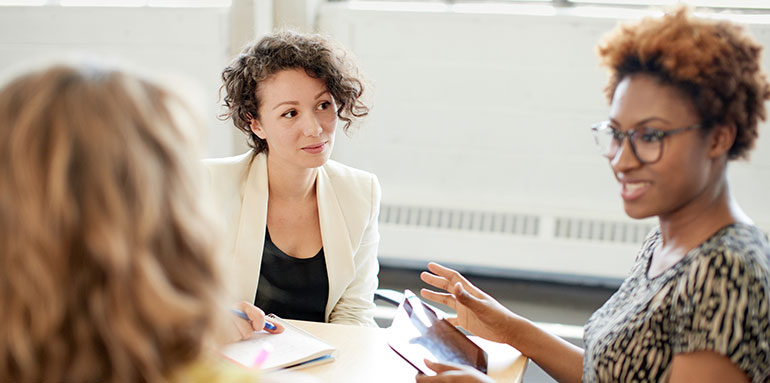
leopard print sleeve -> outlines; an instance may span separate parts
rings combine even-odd
[[[770,252],[761,232],[741,226],[732,226],[720,241],[711,242],[712,247],[702,249],[701,256],[684,270],[683,276],[675,286],[671,311],[677,318],[672,320],[671,347],[673,355],[698,351],[712,351],[727,357],[748,375],[753,382],[766,382],[770,376],[770,317],[769,310],[770,288],[768,260]]]

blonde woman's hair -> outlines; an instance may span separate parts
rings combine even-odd
[[[180,98],[149,80],[107,66],[82,64],[57,64],[19,76],[0,90],[0,382],[106,382],[163,381],[180,368],[198,359],[220,327],[221,274],[215,261],[216,235],[205,206],[199,202],[200,169],[190,132],[198,121]]]

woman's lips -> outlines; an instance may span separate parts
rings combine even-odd
[[[312,154],[316,154],[320,153],[325,149],[327,142],[323,142],[323,143],[316,144],[307,146],[302,148],[302,150],[308,153]]]
[[[626,201],[631,201],[640,198],[648,191],[652,183],[644,181],[638,181],[630,182],[626,181],[622,183],[621,194],[622,198]]]

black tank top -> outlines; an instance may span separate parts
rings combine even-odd
[[[266,228],[261,268],[258,286],[254,304],[266,313],[272,313],[286,319],[294,319],[321,322],[325,322],[325,309],[328,297],[329,284],[323,248],[312,258],[302,259],[291,257],[278,248],[272,241]]]

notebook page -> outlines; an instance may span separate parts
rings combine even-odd
[[[230,344],[223,349],[222,353],[228,358],[247,367],[252,367],[254,361],[268,342],[272,346],[272,350],[260,368],[264,370],[273,370],[294,365],[326,355],[333,354],[335,348],[314,336],[276,317],[269,317],[273,320],[278,320],[285,327],[285,331],[279,334],[270,334],[263,330],[255,333],[250,339]]]

